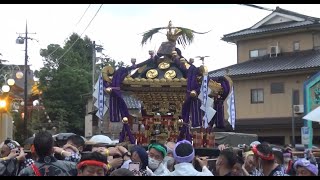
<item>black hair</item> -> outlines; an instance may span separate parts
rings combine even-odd
[[[273,154],[272,147],[267,143],[260,143],[262,144],[258,144],[256,147],[259,152],[266,156],[270,156],[268,155]],[[268,163],[272,163],[275,161],[273,160],[265,160],[261,159],[264,161]]]
[[[162,144],[157,142],[155,142],[151,143],[148,147],[148,151],[149,150],[151,149],[151,145],[159,145],[164,148],[166,153],[167,153],[167,147]],[[165,157],[163,153],[161,151],[161,155],[163,156],[163,159]]]
[[[54,140],[52,136],[49,132],[45,131],[43,131],[36,134],[34,140],[34,145],[36,153],[40,158],[51,155],[53,150]]]
[[[228,148],[226,149],[225,149],[220,152],[220,156],[222,156],[226,159],[227,163],[227,165],[230,169],[231,168],[235,165],[237,160],[237,156],[236,154],[232,149]]]
[[[281,161],[277,163],[279,164],[283,164],[284,161],[283,152],[278,150],[274,150],[273,153],[275,157],[276,158],[280,160]]]
[[[105,163],[106,165],[108,162],[108,161],[107,157],[98,152],[93,152],[91,153],[84,153],[81,158],[79,162],[85,161],[88,160],[93,160]]]
[[[84,147],[85,143],[84,139],[80,136],[78,135],[71,135],[73,136],[69,136],[67,140],[67,142],[70,141],[74,144],[77,148],[81,146]]]
[[[120,168],[115,170],[109,175],[112,176],[134,176],[134,173],[131,171],[125,168]]]
[[[175,149],[176,155],[181,157],[185,157],[190,155],[191,153],[192,155],[193,149],[192,145],[186,143],[182,143],[178,145]]]
[[[244,162],[243,157],[237,156],[236,157],[236,163],[238,163],[242,165],[244,164]]]

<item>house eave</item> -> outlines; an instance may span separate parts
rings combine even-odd
[[[319,23],[316,23],[312,24],[299,27],[286,28],[282,29],[275,30],[264,32],[259,32],[250,34],[238,35],[239,36],[226,37],[226,34],[225,36],[220,39],[227,42],[237,43],[239,41],[245,40],[256,39],[270,36],[281,35],[289,34],[293,33],[309,31],[314,30],[320,30],[320,25]],[[231,32],[229,35],[232,34]],[[310,29],[311,28],[313,29]]]

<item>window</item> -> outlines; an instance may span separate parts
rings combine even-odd
[[[250,53],[249,54],[250,58],[254,58],[267,55],[267,49],[258,49],[254,50],[250,50]]]
[[[276,82],[278,83],[271,83],[271,94],[285,93],[284,92],[284,83],[280,82]]]
[[[293,51],[299,51],[300,49],[300,43],[298,42],[294,42],[293,45]]]
[[[300,103],[299,94],[299,90],[294,90],[293,93],[293,105],[299,105]]]
[[[263,89],[251,89],[251,104],[259,103],[263,103],[264,101],[264,93]]]
[[[257,50],[251,50],[250,53],[250,58],[254,58],[259,56],[259,51]]]

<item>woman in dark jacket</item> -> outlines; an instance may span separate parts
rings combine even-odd
[[[148,154],[144,148],[140,146],[134,146],[131,150],[131,158],[132,162],[138,162],[140,163],[140,167],[139,174],[142,176],[147,176],[147,168],[146,170],[148,163]]]

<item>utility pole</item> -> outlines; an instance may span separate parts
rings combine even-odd
[[[27,109],[28,103],[28,84],[28,69],[29,71],[28,64],[28,39],[34,40],[27,35],[30,34],[37,34],[35,33],[29,33],[28,31],[27,24],[27,20],[26,22],[26,26],[25,33],[17,33],[20,34],[24,34],[25,36],[23,37],[19,36],[16,43],[21,44],[25,43],[25,56],[24,67],[25,65],[24,74],[24,111],[24,120],[23,124],[24,130],[24,134],[25,138],[28,138],[28,131],[27,127],[28,121],[28,113]],[[20,40],[25,40],[23,41],[18,41]]]
[[[92,48],[93,46],[92,53],[93,53],[92,56],[92,93],[94,92],[95,80],[95,72],[96,56],[96,45],[94,40],[93,43]]]
[[[295,105],[294,102],[294,89],[292,89],[292,101],[291,105],[292,115],[292,146],[295,147],[295,120],[294,105]]]

